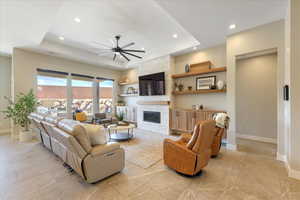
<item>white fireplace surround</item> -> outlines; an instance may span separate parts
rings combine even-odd
[[[169,135],[169,106],[167,105],[139,105],[137,108],[137,120],[138,126],[140,129],[147,130],[160,133],[162,134]],[[158,123],[147,122],[143,120],[143,115],[144,111],[160,112],[161,114],[161,121],[162,122]]]

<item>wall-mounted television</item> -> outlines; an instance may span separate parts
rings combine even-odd
[[[152,96],[165,95],[165,73],[163,72],[161,72],[159,73],[142,76],[139,76],[139,90],[140,96]]]

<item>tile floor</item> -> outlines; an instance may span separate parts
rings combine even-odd
[[[239,151],[230,151],[223,148],[219,157],[215,159],[211,159],[208,166],[204,170],[201,176],[190,178],[184,177],[165,167],[162,160],[146,169],[127,160],[125,169],[121,172],[96,184],[87,184],[80,177],[73,173],[69,173],[62,165],[62,162],[40,144],[34,142],[24,144],[12,141],[8,136],[0,136],[0,199],[3,200],[11,199],[16,200],[20,199],[24,200],[31,199],[42,200],[46,199],[53,200],[92,200],[96,199],[103,200],[115,199],[119,200],[128,199],[136,200],[140,199],[145,200],[158,200],[162,199],[167,200],[202,200],[220,199],[225,200],[246,199],[279,200],[281,199],[292,200],[300,199],[300,182],[287,177],[287,173],[283,163],[275,160],[276,145],[243,140],[238,140],[239,144]],[[153,138],[152,144],[162,142],[163,137],[155,133],[155,137],[150,136],[146,137],[148,141]],[[142,134],[147,135],[147,132],[139,131],[136,137],[139,141],[143,140]],[[123,144],[125,148],[135,147],[133,145]]]

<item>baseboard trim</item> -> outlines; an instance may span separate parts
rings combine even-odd
[[[226,143],[226,149],[232,150],[235,151],[237,150],[237,145],[236,144],[232,144]]]
[[[293,178],[299,180],[300,180],[300,171],[292,169],[290,166],[286,155],[281,154],[277,152],[277,160],[280,161],[284,162],[286,168],[288,173],[288,177]]]
[[[5,130],[0,130],[0,135],[8,135],[10,133],[10,129],[3,129]]]
[[[279,161],[283,161],[281,162],[287,163],[287,156],[279,153],[277,151],[277,156],[276,157],[278,158],[275,158]]]
[[[277,144],[277,139],[262,137],[258,136],[246,135],[241,134],[237,134],[237,137],[243,139],[247,139],[257,141],[268,143]]]
[[[290,178],[294,178],[295,179],[300,180],[300,171],[296,170],[290,168],[290,166],[288,162],[286,162],[286,166],[288,171],[288,175]]]

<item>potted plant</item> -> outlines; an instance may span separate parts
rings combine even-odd
[[[117,124],[119,126],[127,126],[128,124],[128,123],[123,121],[124,119],[124,112],[120,112],[116,114],[116,117],[118,121]]]
[[[184,87],[185,86],[181,83],[178,85],[179,91],[183,91]]]
[[[16,96],[16,98],[15,102],[14,102],[7,97],[4,98],[8,101],[8,104],[7,109],[1,112],[5,114],[5,117],[13,120],[14,124],[20,127],[21,127],[20,133],[19,136],[21,142],[27,142],[32,140],[32,135],[29,129],[30,121],[28,118],[28,115],[33,112],[34,112],[38,103],[33,93],[33,90],[30,90],[27,94],[21,93]]]

